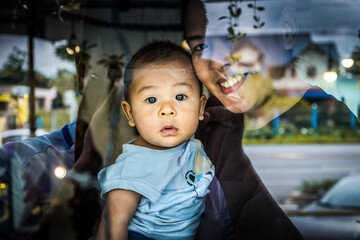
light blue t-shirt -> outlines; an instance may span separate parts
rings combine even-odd
[[[194,162],[196,151],[196,140],[192,139],[172,149],[164,150],[155,150],[130,144],[123,144],[123,153],[119,156],[114,164],[105,168],[99,173],[98,177],[102,190],[101,196],[105,198],[107,193],[112,190],[120,188],[135,191],[142,195],[141,199],[135,214],[129,226],[129,230],[137,232],[154,239],[194,239],[201,215],[204,209],[204,198],[209,192],[208,187],[214,176],[214,168],[212,164],[208,164],[206,168],[202,167],[202,171],[195,177]],[[205,167],[209,161],[202,147],[198,151],[202,157],[197,157],[198,161],[206,161],[206,164],[197,164]]]

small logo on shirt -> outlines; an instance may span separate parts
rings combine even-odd
[[[185,174],[185,178],[187,182],[190,186],[194,186],[195,182],[195,175],[194,171],[190,170]]]

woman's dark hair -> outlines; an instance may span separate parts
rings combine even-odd
[[[180,46],[169,41],[155,41],[146,45],[141,48],[135,53],[126,67],[124,75],[124,85],[125,99],[129,102],[129,91],[133,76],[134,71],[133,70],[141,68],[149,64],[164,64],[177,62],[180,63],[187,63],[191,66],[191,57],[190,53],[185,50]],[[200,81],[200,89],[202,89]]]
[[[195,1],[199,1],[199,3],[201,3],[202,10],[204,11],[205,17],[207,20],[207,13],[206,8],[204,4],[201,0],[182,0],[181,3],[180,14],[180,18],[182,26],[184,37],[182,38],[186,39],[186,29],[185,20],[187,8],[190,3],[190,2]],[[196,21],[198,19],[193,19],[193,21]]]
[[[186,10],[188,5],[191,0],[185,0],[181,1],[180,17],[183,30],[184,36],[184,40],[186,36],[185,35],[186,28],[185,27],[185,18]]]

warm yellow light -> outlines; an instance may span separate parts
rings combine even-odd
[[[67,47],[66,50],[69,55],[73,55],[74,53],[74,52],[71,48]]]
[[[0,185],[0,189],[5,189],[6,188],[6,184],[5,183],[1,183]]]
[[[39,205],[35,207],[31,210],[31,214],[35,215],[41,212],[41,208]]]
[[[190,49],[190,48],[186,40],[183,40],[182,43],[183,50],[184,49],[187,51],[191,50]]]
[[[77,45],[75,48],[75,52],[78,53],[80,52],[80,46]]]
[[[26,92],[24,95],[24,100],[28,100],[29,96]]]
[[[332,71],[328,71],[330,72],[326,72],[323,74],[323,78],[326,82],[331,83],[335,82],[337,78],[337,73]]]
[[[66,169],[64,167],[60,166],[56,167],[54,171],[54,175],[57,177],[55,178],[62,179],[66,176]]]
[[[341,62],[342,66],[346,68],[349,68],[353,66],[354,62],[354,60],[352,59],[342,59]]]

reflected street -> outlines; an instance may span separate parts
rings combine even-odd
[[[274,198],[281,205],[284,200],[290,196],[291,192],[301,186],[302,181],[307,180],[315,180],[339,178],[347,174],[352,171],[360,171],[360,145],[356,144],[315,144],[311,145],[250,145],[244,146],[245,152],[249,157],[255,169]]]

